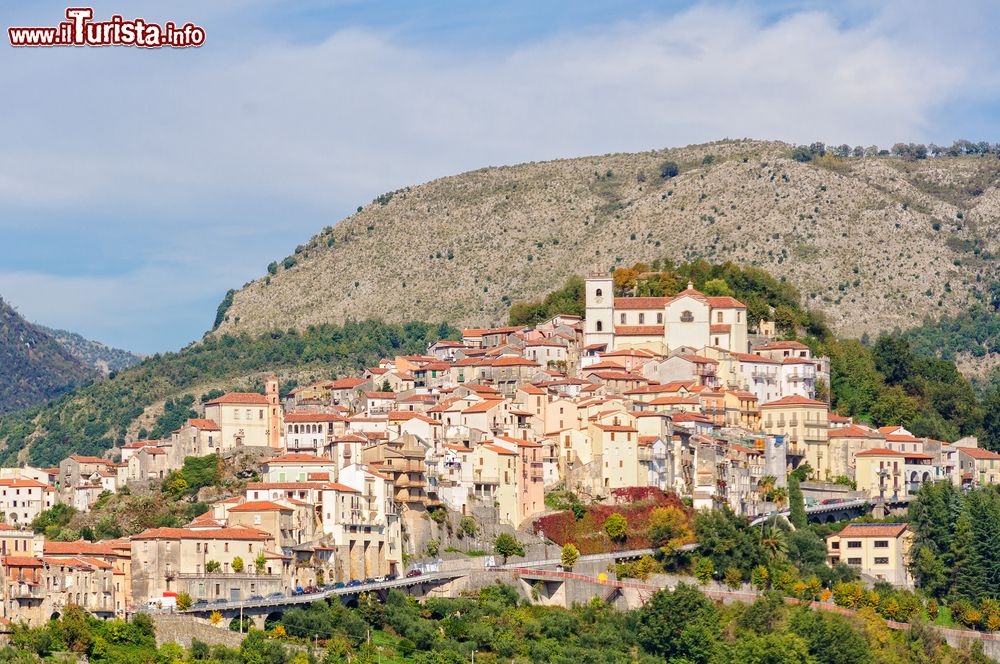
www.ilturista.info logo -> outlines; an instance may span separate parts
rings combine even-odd
[[[93,21],[94,9],[87,7],[66,8],[65,16],[69,20],[61,22],[56,27],[8,27],[8,34],[11,45],[17,47],[90,46],[133,46],[147,48],[175,48],[198,47],[205,43],[206,34],[202,27],[189,23],[179,26],[172,21],[162,25],[139,18],[128,20],[119,15],[113,15],[109,21]]]

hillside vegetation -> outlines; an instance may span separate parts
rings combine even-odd
[[[457,332],[446,325],[415,323],[388,325],[373,320],[309,328],[302,332],[274,332],[256,337],[221,335],[176,352],[156,355],[101,382],[78,389],[45,406],[0,417],[0,459],[5,466],[27,461],[47,467],[74,453],[97,454],[125,440],[126,434],[136,435],[147,422],[155,431],[170,433],[167,424],[174,416],[184,419],[195,396],[206,396],[212,390],[236,388],[262,392],[264,374],[274,372],[284,379],[295,375],[333,377],[338,372],[357,372],[378,362],[381,357],[425,351],[428,343]],[[152,417],[147,409],[175,397],[158,417]]]
[[[788,144],[743,140],[632,154],[618,154],[482,169],[385,194],[301,245],[293,255],[271,264],[262,278],[226,295],[216,323],[219,333],[258,332],[378,315],[390,320],[447,320],[456,325],[502,323],[511,302],[539,297],[570,277],[665,257],[677,262],[699,258],[761,267],[798,285],[804,300],[824,314],[836,332],[849,335],[912,327],[924,320],[967,310],[994,276],[1000,218],[1000,164],[995,155],[840,157],[830,153],[807,159]]]
[[[0,413],[39,404],[59,395],[76,385],[93,379],[95,374],[54,339],[41,329],[25,320],[11,306],[0,299]]]
[[[105,376],[114,371],[119,371],[130,366],[137,364],[142,360],[142,356],[125,350],[108,346],[100,342],[88,339],[79,334],[63,330],[50,328],[38,325],[38,327],[52,337],[74,356],[81,360],[84,364],[96,370]]]

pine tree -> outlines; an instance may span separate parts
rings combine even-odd
[[[790,511],[790,520],[793,526],[797,529],[803,529],[807,527],[807,519],[805,510],[803,493],[800,486],[800,482],[798,477],[793,475],[788,478],[788,487]]]
[[[960,596],[971,597],[970,593],[975,584],[974,573],[969,567],[969,551],[972,537],[971,526],[968,513],[963,512],[957,520],[951,548],[949,554],[951,585],[952,592]]]

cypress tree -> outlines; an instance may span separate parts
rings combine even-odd
[[[807,527],[807,520],[804,503],[804,497],[800,485],[800,479],[795,475],[790,475],[788,481],[790,511],[790,520],[793,526],[797,529],[802,529]]]

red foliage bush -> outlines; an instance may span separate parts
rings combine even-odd
[[[534,523],[535,532],[543,532],[545,536],[560,545],[573,542],[582,554],[600,553],[605,551],[647,548],[651,545],[647,536],[650,512],[656,507],[676,507],[690,515],[690,511],[675,494],[664,492],[654,487],[629,487],[612,491],[616,503],[612,505],[588,505],[585,516],[577,522],[572,511],[568,510],[538,518]],[[601,530],[605,519],[613,513],[619,513],[627,518],[629,535],[623,544],[612,543],[603,536]]]

